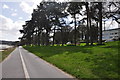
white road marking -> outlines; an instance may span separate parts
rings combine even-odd
[[[26,67],[25,62],[21,53],[20,48],[19,46],[20,59],[21,58],[23,68],[26,80],[30,80],[30,77]]]

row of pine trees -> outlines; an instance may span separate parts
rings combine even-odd
[[[25,45],[48,45],[61,44],[63,45],[69,42],[75,45],[80,43],[81,42],[85,42],[87,46],[88,45],[93,45],[94,42],[96,42],[100,44],[102,44],[102,40],[103,22],[104,19],[109,19],[111,18],[117,22],[120,23],[118,20],[120,15],[120,2],[62,2],[64,3],[58,2],[44,2],[44,1],[39,4],[41,5],[37,5],[37,8],[33,10],[32,16],[31,20],[25,22],[25,25],[22,26],[23,28],[24,29],[19,31],[24,35],[18,39],[22,40],[21,41],[22,46],[23,45],[27,44]],[[72,18],[69,18],[70,17]]]

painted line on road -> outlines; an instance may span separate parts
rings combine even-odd
[[[24,72],[26,80],[30,80],[30,77],[26,67],[25,62],[21,53],[20,48],[19,46],[19,51],[21,59]]]

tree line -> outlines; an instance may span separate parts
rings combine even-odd
[[[82,42],[85,42],[87,46],[88,45],[93,45],[94,42],[96,42],[100,44],[102,44],[102,34],[103,28],[102,23],[103,25],[103,19],[109,19],[111,18],[117,22],[120,23],[119,19],[120,17],[120,2],[62,2],[64,3],[58,2],[41,2],[38,6],[37,4],[37,8],[33,10],[32,16],[31,20],[25,21],[25,25],[21,26],[24,28],[19,32],[23,34],[23,36],[19,38],[21,42],[22,45],[44,45],[49,45],[60,44],[65,45],[63,44],[70,43],[76,45]]]

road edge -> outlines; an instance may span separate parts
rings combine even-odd
[[[35,55],[37,57],[43,61],[47,64],[51,66],[52,67],[56,68],[58,70],[62,73],[70,77],[71,78],[77,79],[77,78],[70,74],[64,71],[51,63],[39,57],[33,53],[32,53],[27,50],[23,48],[25,50],[31,54]]]

